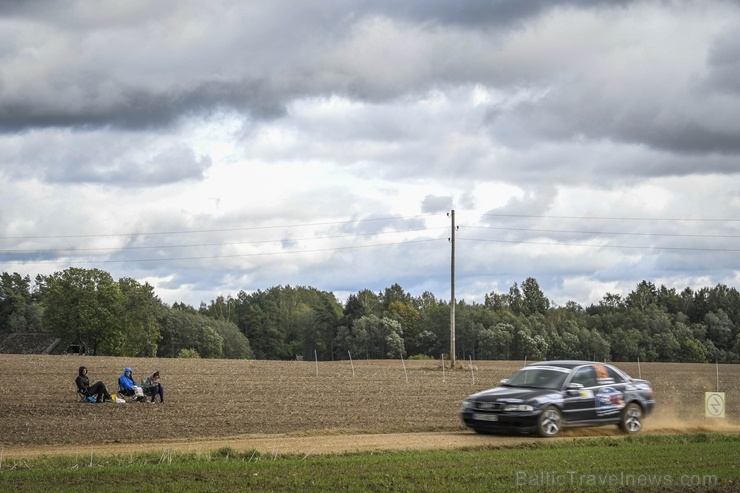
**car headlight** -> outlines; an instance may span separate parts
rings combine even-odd
[[[462,403],[462,408],[465,409],[473,408],[474,406],[474,404],[472,400],[464,400]]]
[[[534,407],[530,405],[520,404],[508,404],[504,407],[504,411],[518,411],[520,412],[533,411]]]

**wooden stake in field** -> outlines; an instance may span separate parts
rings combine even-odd
[[[318,376],[318,363],[317,352],[315,349],[314,354],[315,352],[315,357],[316,373],[317,378]]]
[[[718,362],[717,360],[715,364],[716,366],[716,372],[717,392],[721,391],[720,390],[719,381],[719,375]]]
[[[473,365],[472,360],[472,356],[469,356],[472,380],[473,386],[475,383],[475,377]]]
[[[351,355],[351,353],[349,350],[348,353],[351,365],[352,370],[352,374],[353,378],[355,376],[355,372]]]
[[[443,379],[443,383],[446,383],[446,379],[445,366],[444,354],[443,353],[441,357],[442,365]]]
[[[408,383],[408,374],[405,365],[404,358],[403,360],[403,356],[401,353],[401,359],[405,375],[406,383]]]

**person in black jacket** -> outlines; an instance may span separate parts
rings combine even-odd
[[[96,382],[91,386],[87,374],[87,368],[83,366],[79,367],[78,375],[75,380],[79,392],[86,396],[96,396],[96,402],[100,403],[105,402],[112,402],[112,398],[108,392],[106,386],[100,381]]]

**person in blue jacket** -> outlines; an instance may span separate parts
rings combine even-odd
[[[145,399],[142,388],[137,384],[133,377],[133,373],[131,367],[125,367],[123,374],[119,378],[119,391],[122,395],[129,396],[136,396],[136,400],[143,402]]]

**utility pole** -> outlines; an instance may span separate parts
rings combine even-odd
[[[456,230],[455,221],[455,212],[453,209],[449,215],[451,218],[451,235],[450,239],[451,245],[451,288],[450,311],[450,355],[451,369],[455,368],[456,361],[455,350],[455,307],[456,303],[455,296],[455,234]]]

